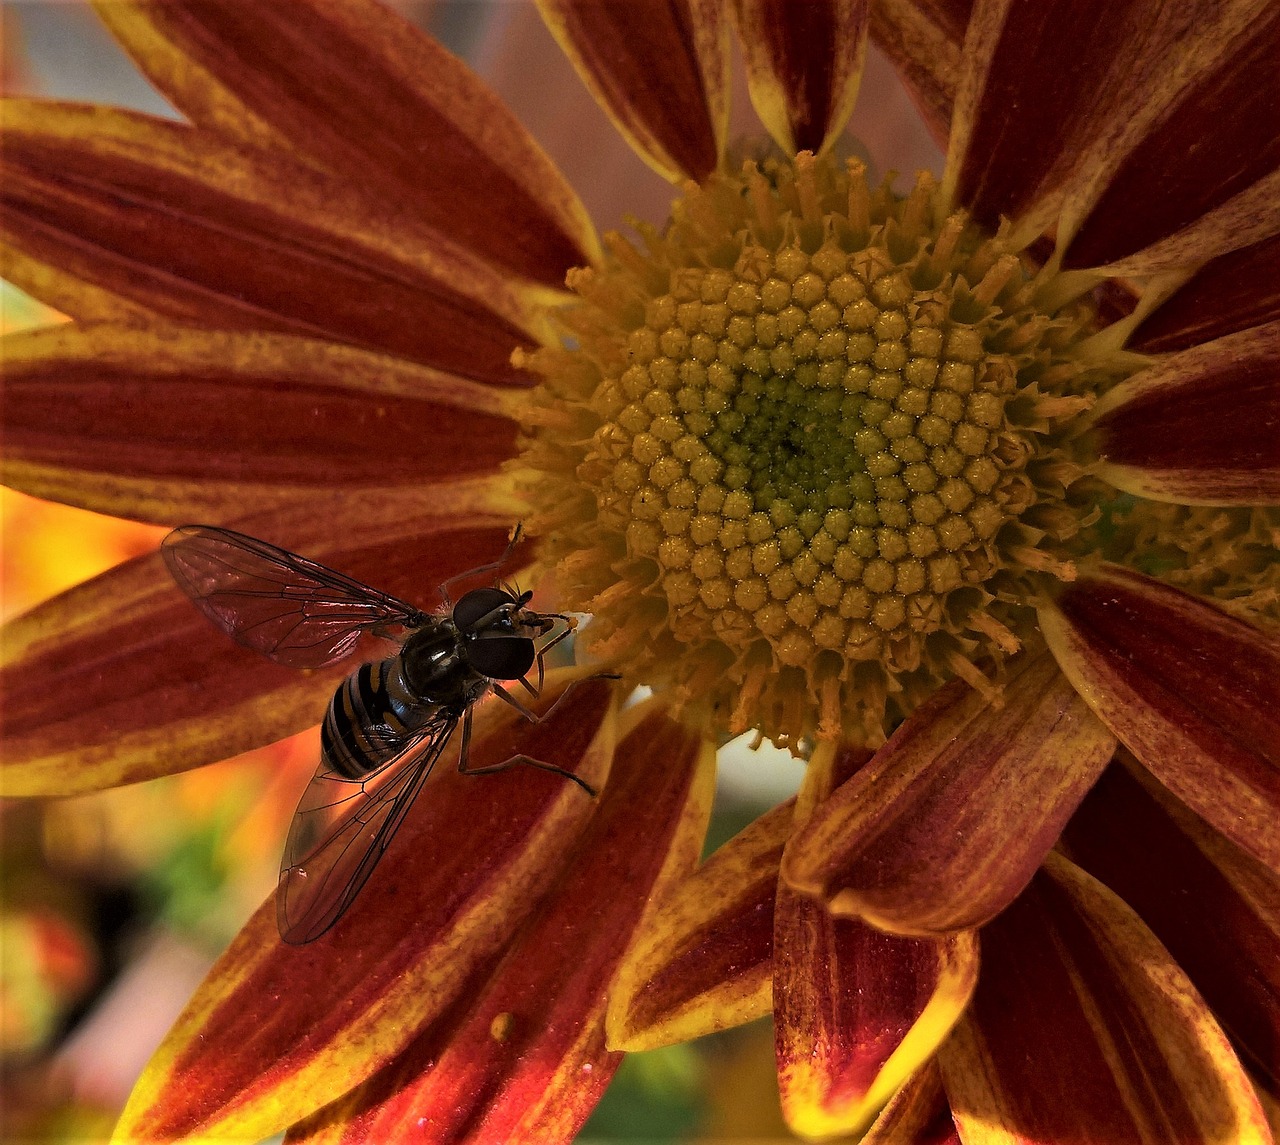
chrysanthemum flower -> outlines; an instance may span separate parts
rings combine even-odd
[[[537,539],[526,555],[568,609],[592,614],[579,646],[655,699],[618,716],[611,682],[584,685],[542,726],[488,720],[475,762],[527,751],[604,785],[596,803],[549,775],[435,776],[354,909],[321,941],[284,947],[268,903],[220,960],[143,1077],[119,1129],[123,1139],[261,1136],[292,1125],[290,1140],[561,1140],[573,1136],[626,1049],[693,1035],[775,1010],[784,1109],[803,1133],[872,1131],[881,1140],[1269,1141],[1259,1093],[1280,1091],[1280,661],[1273,505],[1280,500],[1280,10],[1263,0],[1204,5],[794,0],[543,1],[546,22],[627,140],[678,188],[668,225],[597,239],[573,193],[503,107],[455,59],[367,0],[109,2],[101,15],[185,124],[102,108],[15,101],[6,106],[6,276],[77,321],[8,342],[8,480],[29,491],[148,522],[226,521],[421,603],[446,576],[492,559],[517,516]],[[314,721],[336,679],[259,664],[206,627],[151,557],[124,566],[27,616],[9,634],[7,792],[45,795],[137,780],[223,757]],[[948,151],[945,174],[898,194],[838,151],[870,32],[895,62]],[[748,729],[813,759],[807,787],[696,870],[717,742]],[[774,144],[726,145],[729,22],[737,25],[753,100]]]

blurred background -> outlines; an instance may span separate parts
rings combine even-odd
[[[275,884],[284,836],[299,794],[314,770],[318,747],[315,730],[211,767],[125,789],[56,802],[0,800],[0,1139],[7,1144],[105,1141],[139,1071],[213,960]],[[394,6],[465,59],[498,91],[566,174],[601,229],[622,227],[624,212],[659,223],[667,217],[672,189],[631,154],[585,91],[526,0],[401,0]],[[790,1139],[778,1113],[771,1028],[763,1022],[688,1046],[629,1057],[581,1139],[599,1141],[765,1141]],[[0,4],[0,81],[5,91],[126,106],[160,115],[175,115],[114,44],[88,7],[72,0],[15,0]],[[7,619],[156,545],[165,530],[43,502],[0,488],[0,619]],[[941,171],[941,159],[885,60],[872,48],[851,133],[877,172]],[[797,787],[802,767],[783,752],[750,750],[741,742],[725,747],[710,847],[718,844]],[[0,281],[0,328],[5,332],[62,321],[62,317]],[[738,67],[733,136],[758,135]]]

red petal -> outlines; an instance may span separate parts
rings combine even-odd
[[[791,823],[794,799],[766,813],[714,852],[707,862],[658,901],[618,973],[611,994],[608,1016],[608,1044],[617,1049],[636,1051],[682,1042],[763,1016],[770,1008],[775,898],[781,854]]]
[[[1221,837],[1150,781],[1119,766],[1109,769],[1078,810],[1063,835],[1070,856],[1138,912],[1198,988],[1248,1064],[1280,1091],[1280,878]]]
[[[860,1132],[903,1083],[933,1055],[965,1008],[978,978],[978,946],[975,932],[962,932],[943,939],[910,939],[882,933],[855,920],[833,918],[822,905],[785,888],[779,890],[775,919],[774,999],[779,1080],[783,1109],[791,1128],[806,1137]]]
[[[5,102],[5,177],[0,195],[5,226],[31,277],[18,285],[55,290],[43,300],[72,314],[101,312],[95,299],[105,291],[144,313],[225,329],[265,329],[334,339],[384,351],[487,381],[526,384],[509,360],[514,347],[533,345],[527,301],[493,269],[422,227],[394,202],[371,204],[336,185],[332,177],[298,165],[286,156],[254,152],[186,126],[129,112],[30,101]],[[274,10],[273,6],[238,6],[243,11]],[[87,298],[79,283],[99,288]]]
[[[461,775],[445,760],[428,782],[354,906],[329,933],[306,946],[287,946],[277,936],[274,903],[264,905],[218,961],[146,1069],[116,1129],[120,1139],[150,1141],[202,1136],[255,1140],[282,1129],[329,1103],[391,1061],[426,1027],[471,993],[474,973],[502,951],[520,922],[539,902],[595,808],[594,801],[563,778],[523,768],[481,778]],[[585,683],[542,724],[530,727],[514,714],[491,735],[473,744],[473,766],[500,761],[519,751],[564,765],[597,784],[605,777],[613,747],[612,690],[607,681]]]
[[[1113,485],[1139,496],[1184,504],[1245,505],[1274,503],[1280,500],[1280,320],[1265,326],[1242,331],[1170,356],[1112,389],[1093,410],[1094,424],[1102,437],[1096,449],[1105,462],[1098,474]]]
[[[255,506],[321,496],[336,487],[351,496],[404,493],[442,480],[493,475],[515,452],[518,423],[510,416],[512,393],[376,354],[328,343],[273,334],[234,334],[177,328],[64,325],[6,337],[6,482],[25,491],[100,511],[161,523],[185,520],[225,520]]]
[[[997,705],[957,680],[913,713],[869,764],[824,802],[788,845],[782,875],[792,886],[828,899],[839,914],[857,914],[879,928],[902,934],[938,934],[980,925],[996,915],[1023,889],[1055,842],[1063,824],[1111,757],[1116,741],[1090,712],[1047,655],[1017,660]]]
[[[1260,861],[1280,872],[1280,734],[1280,644],[1272,637],[1192,596],[1134,572],[1109,566],[1066,587],[1054,605],[1041,608],[1039,618],[1046,639],[1064,672],[1098,716],[1171,792]]]
[[[1088,213],[1076,229],[1064,262],[1073,268],[1111,264],[1191,227],[1273,175],[1280,166],[1280,134],[1274,127],[1276,106],[1280,106],[1280,10],[1268,0],[1203,12],[1187,8],[1192,35],[1174,45],[1174,53],[1150,79],[1156,89],[1142,92],[1143,75],[1137,74],[1130,106],[1140,127],[1126,140],[1108,139],[1105,179],[1089,190]],[[1235,219],[1202,258],[1266,237],[1280,227],[1273,190],[1260,197],[1248,216]],[[1079,28],[1093,36],[1095,22],[1082,18]],[[1130,74],[1131,60],[1121,60],[1121,71]],[[1202,261],[1185,255],[1171,264]]]
[[[1092,142],[1130,72],[1114,68],[1119,54],[1136,55],[1135,32],[1149,32],[1151,22],[1139,16],[1146,0],[1011,0],[978,5],[964,47],[964,74],[957,92],[947,176],[955,202],[971,208],[979,219],[994,226],[1002,216],[1018,219],[1036,200],[1061,184],[1085,142]]]
[[[816,154],[830,146],[845,128],[856,97],[865,57],[870,0],[813,0],[799,5],[792,0],[735,0],[734,8],[745,57],[752,104],[773,137],[788,155],[805,149]]]
[[[953,106],[961,68],[961,52],[971,8],[970,0],[877,0],[871,7],[871,37],[893,63],[936,141],[945,148],[949,134]]]
[[[589,89],[637,153],[660,174],[673,181],[691,177],[700,181],[716,168],[723,149],[727,125],[728,35],[716,0],[630,0],[624,5],[601,3],[597,0],[538,0],[544,20]]]
[[[258,145],[274,140],[339,175],[374,201],[396,203],[427,225],[496,265],[559,288],[568,268],[589,261],[596,240],[577,198],[508,110],[462,63],[387,7],[370,0],[297,0],[289,5],[245,3],[241,0],[178,0],[160,5],[134,0],[100,0],[99,14],[159,91],[197,124]]]
[[[390,1142],[403,1140],[452,1142],[570,1141],[597,1102],[623,1055],[605,1050],[603,1020],[607,990],[648,899],[697,863],[714,787],[714,752],[652,705],[618,744],[609,780],[565,870],[465,1014],[436,1026],[364,1086],[289,1136],[290,1141]]]
[[[983,973],[969,1010],[940,1055],[944,1082],[962,1141],[1129,1142],[1146,1145],[1199,1141],[1266,1142],[1270,1137],[1251,1085],[1220,1029],[1176,964],[1128,907],[1093,879],[1057,856],[1053,857],[1018,902],[983,931]]]
[[[1129,348],[1148,353],[1182,350],[1234,332],[1280,320],[1280,236],[1220,256],[1207,263],[1139,325],[1127,344]]]
[[[65,795],[138,781],[195,767],[277,740],[318,722],[335,685],[352,664],[307,674],[279,667],[237,645],[207,622],[173,583],[157,554],[131,561],[41,606],[6,626],[1,688],[5,751],[3,770],[5,795]],[[408,517],[405,503],[316,503],[303,511],[239,522],[243,528],[319,558],[350,575],[415,603],[434,608],[433,588],[450,575],[486,563],[502,552],[510,519],[460,503],[458,517]]]

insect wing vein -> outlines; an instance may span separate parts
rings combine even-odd
[[[459,719],[451,713],[445,713],[415,734],[399,756],[362,780],[347,780],[323,765],[306,789],[292,823],[282,865],[277,901],[279,931],[284,940],[297,945],[313,941],[332,927],[350,907],[388,847],[418,793],[450,739]]]
[[[288,667],[315,668],[330,664],[353,652],[361,634],[396,626],[416,627],[430,618],[412,606],[309,559],[232,530],[209,526],[183,526],[168,534],[161,548],[173,578],[209,619],[238,642]]]

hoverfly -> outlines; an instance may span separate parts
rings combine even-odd
[[[545,654],[575,629],[573,617],[529,609],[532,594],[501,585],[471,589],[453,603],[449,587],[467,578],[502,569],[519,539],[518,527],[502,559],[452,578],[439,587],[445,607],[439,614],[428,613],[311,560],[221,526],[186,525],[166,536],[161,548],[172,576],[208,618],[237,642],[285,666],[307,669],[330,665],[352,654],[364,634],[400,641],[397,654],[362,665],[335,690],[321,727],[321,760],[292,820],[281,868],[277,905],[279,931],[286,943],[306,944],[328,931],[350,907],[383,854],[459,723],[463,723],[458,770],[473,776],[524,764],[561,775],[595,796],[594,788],[563,768],[521,755],[487,767],[468,768],[473,705],[491,691],[533,722],[541,720],[500,683],[517,680],[534,698],[540,694]],[[536,663],[537,686],[526,678]]]

